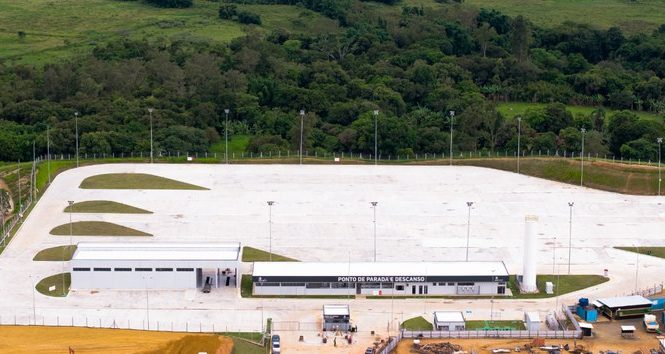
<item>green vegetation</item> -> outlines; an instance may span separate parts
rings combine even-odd
[[[514,102],[502,102],[497,104],[497,111],[499,112],[507,118],[513,118],[519,116],[523,116],[530,110],[541,110],[546,108],[548,104],[542,103]],[[614,115],[620,111],[602,107],[585,106],[567,105],[565,110],[569,111],[573,116],[583,115],[581,116],[590,116],[601,107],[604,110],[606,115],[610,116]],[[665,117],[663,114],[657,114],[652,112],[638,111],[633,112],[641,119],[645,120],[660,121]]]
[[[72,235],[77,236],[152,236],[151,234],[120,225],[107,222],[97,221],[78,221],[71,224],[69,223],[58,226],[54,228],[50,231],[50,234],[60,236],[70,236],[70,226]]]
[[[77,245],[68,245],[66,246],[59,246],[45,249],[40,251],[34,256],[33,261],[70,261],[77,248]]]
[[[242,135],[236,136],[229,137],[229,158],[236,157],[236,158],[240,157],[240,154],[245,152],[250,141],[250,137],[246,135]],[[216,153],[219,159],[223,159],[224,157],[225,143],[223,139],[219,142],[214,144],[210,146],[209,152]]]
[[[614,247],[617,249],[630,252],[661,258],[665,258],[665,247]]]
[[[243,248],[242,261],[245,262],[273,261],[278,262],[297,261],[297,260],[276,254],[272,252],[272,258],[270,253],[262,250],[251,247],[245,246]]]
[[[132,173],[115,173],[113,174],[103,174],[89,177],[82,181],[80,188],[85,189],[158,189],[181,190],[209,190],[206,188],[186,183],[163,177],[148,174]]]
[[[474,321],[465,321],[465,326],[467,330],[492,330],[496,329],[503,330],[526,330],[524,323],[521,321],[508,320],[494,321],[484,321],[476,320]]]
[[[41,280],[36,284],[35,289],[40,293],[47,296],[59,297],[63,297],[67,296],[70,288],[71,282],[71,273],[61,273],[54,275],[50,276]],[[54,290],[50,290],[51,287],[54,287]],[[63,286],[63,280],[64,282],[64,289]]]
[[[402,322],[401,327],[403,329],[414,331],[429,331],[433,330],[433,324],[428,321],[421,316],[415,317]]]
[[[266,342],[266,346],[262,347],[258,345],[245,341],[241,339],[235,338],[232,337],[234,345],[231,354],[265,354],[268,341]]]
[[[537,286],[540,292],[536,294],[520,294],[515,276],[511,276],[508,285],[513,294],[513,298],[520,298],[524,299],[531,298],[545,298],[563,295],[569,293],[588,288],[608,281],[610,279],[604,276],[596,275],[537,275]],[[552,282],[555,286],[555,294],[549,295],[545,293],[545,282]],[[557,283],[558,285],[558,292],[557,289]]]
[[[253,286],[252,277],[250,274],[243,274],[241,278],[241,297],[245,298],[250,297],[252,297],[253,290]]]
[[[657,195],[658,171],[656,167],[634,165],[624,164],[613,164],[606,161],[595,161],[585,162],[584,173],[584,186],[597,189],[628,194],[643,195]],[[520,162],[520,173],[527,175],[575,185],[579,185],[581,172],[579,159],[543,158],[522,158]],[[455,164],[493,168],[516,173],[516,158],[488,158],[486,159],[475,159],[455,160]]]
[[[81,213],[109,213],[132,214],[152,214],[152,212],[146,210],[121,203],[110,201],[96,200],[94,201],[87,201],[75,203],[71,206],[67,206],[64,210],[64,212]]]

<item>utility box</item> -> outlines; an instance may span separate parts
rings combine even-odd
[[[553,293],[554,295],[554,284],[551,282],[546,282],[546,294],[552,295]]]
[[[524,320],[526,329],[529,331],[540,331],[541,321],[539,314],[536,312],[526,312],[524,315]]]

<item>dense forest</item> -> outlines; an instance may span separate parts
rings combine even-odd
[[[598,29],[586,24],[567,23],[556,28],[540,28],[521,16],[512,18],[493,10],[472,10],[449,4],[440,9],[402,6],[400,16],[384,16],[370,11],[359,1],[300,1],[301,5],[340,21],[342,32],[322,35],[292,33],[279,29],[269,32],[249,27],[246,36],[227,44],[194,39],[153,38],[116,40],[97,44],[92,54],[40,67],[0,64],[0,160],[11,161],[30,159],[33,139],[40,154],[46,151],[46,128],[50,126],[51,153],[74,153],[76,111],[82,153],[128,153],[149,150],[149,108],[154,108],[155,145],[159,151],[204,152],[224,136],[225,109],[229,109],[229,134],[250,136],[248,152],[294,150],[300,142],[300,109],[307,111],[304,120],[305,147],[310,151],[373,153],[374,146],[374,110],[378,110],[378,145],[380,154],[448,153],[449,112],[454,111],[454,151],[516,151],[518,122],[497,112],[498,102],[515,101],[547,103],[545,108],[526,111],[521,121],[523,151],[580,151],[582,135],[581,128],[586,128],[585,151],[625,158],[655,159],[658,153],[657,138],[665,135],[665,24],[652,33],[627,36],[619,28]],[[565,105],[597,106],[591,115],[572,115]],[[634,111],[658,112],[657,120],[640,119]],[[621,111],[610,116],[604,107]],[[292,3],[264,0],[260,3]]]

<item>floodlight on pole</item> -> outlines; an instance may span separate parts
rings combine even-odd
[[[148,108],[148,110],[150,118],[150,162],[152,163],[154,162],[153,145],[153,120],[152,118],[153,108]]]
[[[451,167],[453,163],[453,125],[454,121],[455,111],[451,110],[450,112],[449,110],[450,120],[450,127],[449,148],[449,163]]]
[[[581,173],[580,186],[583,186],[584,168],[584,141],[586,130],[585,128],[581,128],[582,137],[581,146],[581,155],[580,153],[581,161]]]
[[[269,206],[269,261],[272,261],[272,207],[275,202],[276,201],[267,201],[267,205]]]
[[[466,251],[466,259],[467,263],[469,260],[469,249],[470,231],[470,224],[471,212],[471,208],[474,203],[475,202],[467,202],[468,210],[467,229]]]
[[[639,260],[640,252],[639,247],[636,243],[635,246],[635,247],[637,251],[636,254],[636,262],[635,289],[635,293],[637,293],[638,289],[638,285],[639,267]]]
[[[50,129],[48,125],[47,124],[47,129],[46,133],[47,139],[47,166],[48,182],[49,186],[51,184],[51,180],[50,163],[51,158],[50,153]]]
[[[376,223],[376,207],[378,203],[378,202],[375,201],[371,202],[371,203],[373,210],[373,221],[374,241],[374,262],[376,262],[377,246],[377,242]]]
[[[225,163],[227,164],[229,163],[228,158],[228,118],[230,111],[230,109],[226,108],[228,109],[224,109],[225,117]]]
[[[662,182],[661,175],[661,153],[662,151],[661,146],[663,141],[663,137],[659,137],[658,139],[657,137],[658,149],[658,194],[660,197],[661,193],[661,180]]]
[[[76,164],[77,169],[79,166],[79,147],[78,128],[78,120],[79,112],[76,112],[74,113],[75,117],[75,144]]]
[[[518,142],[517,161],[517,173],[520,174],[520,165],[521,145],[521,122],[522,118],[521,117],[517,117],[518,125]]]
[[[568,203],[569,207],[569,247],[568,268],[568,275],[570,275],[571,271],[571,266],[572,246],[572,219],[574,202],[570,202]]]
[[[300,153],[299,151],[300,162],[299,162],[302,166],[303,158],[303,138],[304,122],[305,110],[301,108],[300,113]]]
[[[378,120],[379,110],[375,110],[373,111],[374,121],[374,155],[375,165],[379,164],[378,163]]]
[[[68,251],[72,246],[73,225],[72,222],[72,210],[74,202],[75,201],[68,201],[69,209],[69,215],[70,235],[69,246],[67,247],[63,247],[62,258],[62,269],[63,267],[62,276],[62,294],[64,297],[65,293],[65,268],[66,250]]]

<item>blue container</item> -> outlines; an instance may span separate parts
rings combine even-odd
[[[665,310],[665,298],[657,298],[655,299],[650,299],[652,300],[652,304],[651,311]]]
[[[598,311],[595,309],[587,309],[586,312],[585,320],[588,322],[596,322],[598,317]]]
[[[587,298],[580,298],[579,301],[579,305],[584,308],[588,306],[589,304],[589,299]]]

